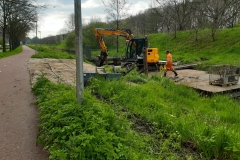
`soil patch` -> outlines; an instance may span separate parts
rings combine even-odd
[[[76,80],[76,60],[74,59],[56,59],[46,58],[42,59],[34,58],[30,58],[28,62],[28,69],[30,73],[30,78],[31,84],[35,84],[36,81],[38,77],[42,76],[44,74],[47,79],[54,83],[64,83],[75,86]],[[86,73],[96,73],[96,66],[83,62],[83,72]]]

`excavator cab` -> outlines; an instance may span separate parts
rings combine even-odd
[[[137,65],[139,69],[143,67],[143,61],[144,57],[143,57],[146,52],[147,58],[148,67],[151,68],[149,67],[153,66],[153,68],[159,68],[159,62],[158,64],[159,59],[158,48],[147,48],[147,39],[145,38],[131,38],[127,43],[126,55],[124,61],[126,63],[133,63],[137,64]]]
[[[126,61],[131,62],[136,62],[140,64],[143,64],[143,59],[144,51],[146,48],[146,42],[145,38],[133,38],[131,39],[127,42],[126,57],[125,56],[126,60]]]

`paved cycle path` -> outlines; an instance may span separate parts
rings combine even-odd
[[[38,126],[40,123],[38,119],[38,111],[37,106],[33,104],[35,100],[35,96],[31,93],[30,78],[28,67],[28,61],[35,51],[26,46],[23,46],[23,51],[19,54],[12,56],[6,58],[0,59],[0,160],[46,160],[49,155],[44,151],[41,145],[36,145],[36,141],[38,132]]]

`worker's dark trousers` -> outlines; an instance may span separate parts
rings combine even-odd
[[[171,71],[174,72],[175,76],[177,76],[178,75],[176,71],[175,70]],[[166,75],[167,71],[164,72],[164,78]]]

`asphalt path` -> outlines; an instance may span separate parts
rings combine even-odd
[[[0,160],[46,160],[49,155],[43,149],[43,145],[36,145],[36,141],[38,132],[38,126],[40,123],[38,119],[38,111],[37,107],[34,103],[36,98],[31,91],[30,78],[28,67],[28,61],[31,56],[35,53],[35,51],[26,46],[23,46],[23,51],[19,54],[12,56],[6,58],[0,59]]]

